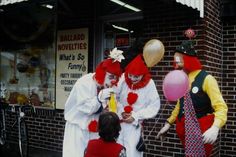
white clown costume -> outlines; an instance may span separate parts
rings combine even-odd
[[[137,151],[136,146],[139,140],[141,132],[141,124],[144,119],[152,118],[156,116],[160,108],[160,99],[154,82],[151,78],[149,71],[144,62],[141,54],[134,59],[130,62],[126,68],[124,73],[119,81],[118,86],[118,101],[119,105],[118,107],[119,111],[119,115],[122,119],[121,127],[122,127],[120,135],[118,139],[118,142],[123,145],[126,149],[127,157],[142,157],[144,153]],[[135,83],[135,85],[128,75],[132,75],[137,77],[142,76],[142,79]],[[123,117],[122,113],[128,113],[129,117]],[[130,122],[126,122],[125,118],[129,119],[130,118],[134,119]]]
[[[66,122],[63,145],[63,157],[84,157],[84,151],[86,147],[89,140],[99,137],[96,131],[96,120],[98,120],[99,113],[103,110],[103,105],[101,102],[108,98],[111,90],[111,86],[105,85],[107,75],[114,77],[108,79],[108,84],[118,80],[121,74],[120,62],[122,58],[123,59],[122,52],[115,48],[111,53],[114,52],[119,53],[117,56],[118,58],[109,58],[101,62],[97,67],[95,73],[90,73],[85,75],[81,78],[77,80],[71,91],[69,96],[66,102],[65,107],[64,115]],[[107,94],[104,96],[105,93],[109,93]]]

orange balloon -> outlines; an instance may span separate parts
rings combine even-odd
[[[143,49],[143,54],[144,60],[146,64],[148,67],[152,67],[158,63],[163,57],[165,51],[163,43],[159,40],[155,39],[152,39],[148,41],[145,45]]]

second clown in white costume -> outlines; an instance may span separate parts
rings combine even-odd
[[[151,78],[151,76],[147,67],[144,62],[142,55],[140,54],[134,59],[129,63],[125,70],[125,72],[122,76],[118,84],[118,99],[119,115],[122,119],[121,126],[122,127],[120,135],[118,139],[118,142],[123,145],[126,149],[127,157],[143,157],[143,152],[137,151],[136,146],[140,138],[141,130],[141,124],[144,119],[152,118],[156,116],[160,108],[160,99],[154,82]]]

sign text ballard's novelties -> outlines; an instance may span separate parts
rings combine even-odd
[[[57,43],[57,53],[56,74],[56,108],[60,109],[64,109],[64,105],[66,101],[73,86],[77,80],[79,78],[85,74],[87,74],[88,64],[88,29],[86,28],[83,28],[79,29],[63,30],[58,32]]]

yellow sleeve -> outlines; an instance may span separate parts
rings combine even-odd
[[[179,113],[180,107],[179,101],[178,101],[174,109],[171,114],[171,116],[167,119],[168,123],[173,124],[175,121]]]
[[[227,106],[223,98],[219,88],[216,80],[212,75],[208,75],[205,79],[203,85],[203,91],[205,91],[208,95],[211,101],[212,108],[214,109],[214,114],[215,116],[213,125],[218,127],[220,128],[225,125],[227,118],[228,107]]]

